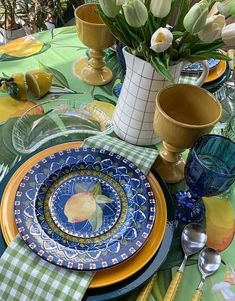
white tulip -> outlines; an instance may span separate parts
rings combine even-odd
[[[116,5],[120,5],[127,4],[129,2],[131,2],[131,0],[116,0]],[[145,3],[145,0],[141,0],[141,2]]]
[[[126,0],[116,0],[116,5],[119,5],[117,6],[122,5],[126,3]]]
[[[171,31],[166,28],[162,28],[162,27],[160,28],[154,32],[151,38],[151,49],[158,53],[164,52],[166,50],[172,45],[173,37]]]
[[[222,39],[225,45],[232,47],[234,47],[235,45],[235,23],[234,23],[227,25],[222,31]]]
[[[231,12],[231,10],[234,6],[235,8],[235,0],[224,0],[224,1],[217,3],[217,8],[219,12],[220,13],[224,15],[225,17],[230,16]]]
[[[188,32],[192,34],[196,34],[201,30],[202,30],[206,23],[206,21],[208,13],[208,9],[209,5],[207,1],[208,0],[201,0],[200,2],[196,3],[193,5],[185,16],[183,22],[183,24],[185,28]]]
[[[155,17],[162,18],[166,17],[169,13],[171,8],[171,0],[151,0],[150,6],[150,10],[151,12]]]
[[[222,32],[222,30],[225,26],[225,17],[222,15],[213,15],[215,16],[208,17],[206,23],[205,27],[198,33],[198,36],[201,41],[205,43],[211,43],[216,40],[220,38],[221,38]]]

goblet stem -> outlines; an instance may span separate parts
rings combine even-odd
[[[185,223],[198,222],[202,221],[205,215],[205,207],[202,201],[201,197],[194,194],[189,190],[187,191],[181,191],[175,194],[174,198],[175,204],[174,202],[175,207],[176,219],[181,221]]]
[[[100,50],[96,50],[90,49],[91,60],[90,58],[89,63],[89,65],[93,68],[97,70],[101,70],[105,65],[105,63],[103,59],[103,57],[104,51]]]
[[[181,148],[178,148],[169,144],[165,142],[163,142],[163,147],[161,151],[160,152],[161,157],[168,162],[173,163],[175,163],[181,160],[182,155],[180,154],[185,150]]]
[[[98,50],[90,49],[91,60],[84,59],[78,60],[75,64],[74,69],[75,67],[75,73],[88,84],[100,86],[100,85],[104,85],[108,83],[112,80],[113,77],[112,72],[105,64],[104,60],[103,59],[103,53],[105,53],[101,50]]]
[[[184,178],[184,169],[185,163],[183,159],[181,158],[181,154],[184,150],[185,149],[178,148],[171,145],[165,142],[163,142],[163,146],[160,152],[160,156],[157,158],[156,162],[153,167],[161,176],[167,183],[176,183],[182,181]]]

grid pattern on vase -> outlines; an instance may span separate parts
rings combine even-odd
[[[156,93],[162,88],[170,84],[170,82],[166,80],[154,70],[151,64],[135,56],[126,52],[125,57],[127,65],[125,80],[121,92],[115,112],[113,121],[115,133],[121,138],[130,143],[141,145],[152,145],[159,142],[159,137],[154,133],[153,126],[153,122],[155,109]],[[178,80],[182,68],[181,64],[170,67],[174,78]]]

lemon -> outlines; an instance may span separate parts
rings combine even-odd
[[[74,194],[70,197],[66,203],[64,210],[64,212],[68,219],[68,222],[72,223],[81,222],[89,219],[96,211],[96,204],[94,196],[92,192],[82,192]]]
[[[28,88],[37,98],[41,98],[42,97],[47,93],[49,92],[52,83],[53,75],[54,74],[41,70],[31,70],[33,71],[28,71],[26,74],[26,80]]]

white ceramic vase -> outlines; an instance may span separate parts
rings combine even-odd
[[[24,28],[21,27],[21,28],[14,30],[0,28],[0,42],[4,44],[5,44],[10,41],[21,37],[25,36],[25,32]]]
[[[127,51],[126,47],[124,47],[123,51],[126,63],[126,74],[116,108],[114,114],[113,120],[114,130],[117,136],[129,143],[142,146],[153,145],[159,143],[160,139],[154,132],[153,127],[153,123],[155,108],[155,101],[157,92],[164,87],[173,83],[166,80],[158,73],[154,70],[151,64],[140,58],[133,55]],[[181,72],[186,62],[181,62],[170,67],[170,71],[176,84],[179,80]],[[207,62],[203,61],[204,70],[200,77],[195,84],[201,86],[208,74],[209,70]]]

